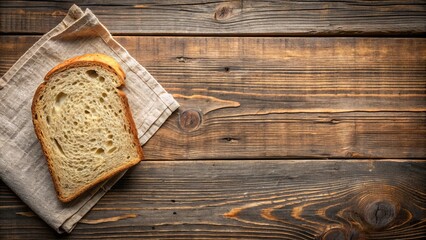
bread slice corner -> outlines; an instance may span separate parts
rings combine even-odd
[[[41,144],[58,197],[63,202],[69,202],[76,198],[89,189],[118,173],[135,165],[143,159],[143,153],[137,136],[137,132],[125,93],[118,88],[124,84],[125,74],[119,65],[113,58],[103,54],[95,53],[72,58],[56,66],[46,75],[45,80],[37,89],[34,96],[32,106],[32,118],[36,134]]]

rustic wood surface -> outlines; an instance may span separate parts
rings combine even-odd
[[[250,161],[146,161],[131,170],[93,209],[78,225],[71,235],[58,236],[36,216],[16,197],[4,185],[0,185],[0,199],[2,203],[2,213],[0,217],[0,234],[7,239],[27,239],[35,236],[39,239],[60,238],[86,239],[90,238],[103,239],[118,239],[136,237],[146,239],[228,239],[232,238],[247,239],[287,239],[291,240],[320,238],[329,239],[419,239],[426,234],[424,187],[421,183],[426,181],[426,165],[424,161],[404,160],[351,160],[312,160],[282,161],[278,160]]]
[[[140,34],[149,35],[249,35],[343,35],[347,34],[356,35],[422,35],[426,30],[426,11],[425,2],[421,0],[397,0],[375,1],[354,0],[338,1],[274,1],[238,0],[228,1],[184,0],[160,0],[139,1],[131,0],[116,1],[110,0],[76,1],[19,1],[1,0],[0,5],[0,33],[36,33],[43,34],[58,24],[66,14],[68,9],[74,2],[83,8],[90,8],[108,28],[113,34],[128,35]]]
[[[425,215],[424,208],[426,201],[421,185],[426,181],[424,161],[390,160],[327,160],[269,161],[245,160],[247,161],[170,161],[156,162],[146,161],[131,170],[95,207],[81,222],[71,235],[61,237],[79,239],[97,238],[99,239],[133,237],[175,239],[235,238],[250,239],[262,238],[269,239],[351,239],[418,239],[426,233]],[[2,201],[2,213],[0,217],[0,233],[7,239],[24,239],[35,235],[40,239],[59,238],[3,185],[0,188],[0,197]],[[341,235],[345,237],[332,238]]]
[[[425,113],[426,109],[426,40],[421,38],[279,38],[251,37],[247,38],[227,37],[117,37],[117,39],[180,102],[181,107],[144,148],[148,159],[235,159],[308,157],[313,158],[420,158],[425,157],[426,135]],[[38,37],[16,36],[0,37],[3,43],[0,51],[5,54],[0,60],[0,74],[4,73]]]
[[[125,0],[121,1],[75,1],[82,8],[90,7],[116,38],[182,105],[144,147],[146,160],[134,168],[84,217],[70,235],[58,235],[33,213],[4,183],[0,181],[0,239],[124,239],[128,238],[161,239],[421,239],[426,235],[426,43],[424,37],[426,30],[426,5],[423,1],[144,1]],[[23,53],[45,33],[61,21],[72,3],[68,1],[2,1],[0,7],[0,75],[4,74]]]

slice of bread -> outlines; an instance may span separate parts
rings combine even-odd
[[[60,64],[47,73],[45,80],[38,88],[35,93],[32,106],[32,117],[36,134],[41,144],[59,199],[63,202],[69,202],[93,186],[138,163],[143,157],[142,149],[139,142],[136,129],[125,94],[118,88],[124,84],[125,74],[116,61],[111,57],[101,54],[88,54],[70,59]]]

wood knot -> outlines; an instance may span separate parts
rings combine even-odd
[[[198,129],[201,123],[201,119],[202,119],[200,112],[196,111],[198,110],[188,109],[190,110],[186,110],[179,115],[179,125],[181,129],[187,132],[190,132]]]
[[[401,207],[401,203],[407,202],[404,196],[400,189],[394,186],[381,183],[379,184],[371,184],[363,185],[361,191],[358,195],[356,200],[356,204],[354,204],[354,213],[356,217],[358,224],[365,232],[374,232],[392,227],[393,224],[403,222],[408,219],[404,219],[406,214],[405,211],[400,211]]]
[[[58,10],[53,12],[52,11],[51,16],[55,16],[53,17],[58,16],[66,16],[66,12],[65,12]]]
[[[346,231],[340,228],[334,228],[330,229],[323,234],[321,238],[323,240],[346,240]]]
[[[399,209],[398,205],[391,201],[386,199],[384,200],[377,200],[366,204],[363,213],[363,217],[366,223],[372,228],[376,230],[386,228],[395,220],[397,215],[398,215]]]
[[[321,235],[321,240],[355,240],[359,239],[359,234],[357,230],[353,229],[349,229],[347,230],[343,228],[332,228],[323,233],[322,237]]]
[[[231,17],[234,9],[232,6],[228,5],[219,5],[216,9],[215,13],[214,14],[214,19],[219,20],[217,21],[222,21],[227,19]]]
[[[178,56],[177,58],[176,56],[176,59],[178,62],[185,63],[189,61],[190,59],[191,61],[191,58],[182,56]]]

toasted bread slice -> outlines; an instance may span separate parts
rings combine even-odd
[[[101,54],[88,54],[72,58],[60,64],[47,73],[45,80],[37,89],[34,96],[32,106],[32,117],[36,134],[41,144],[59,199],[63,202],[69,202],[90,188],[118,173],[138,163],[143,157],[142,149],[139,142],[136,129],[125,94],[118,88],[124,84],[125,74],[116,61],[111,57]]]

